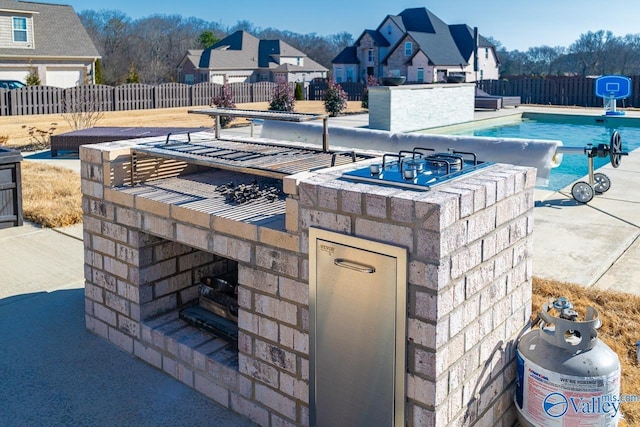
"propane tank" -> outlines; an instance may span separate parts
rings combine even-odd
[[[539,314],[540,328],[530,330],[520,339],[517,349],[517,387],[514,399],[520,424],[527,427],[553,427],[558,426],[603,427],[616,426],[621,418],[620,405],[620,383],[621,369],[617,354],[596,336],[601,323],[597,311],[592,307],[587,307],[586,320],[578,321],[578,315],[569,301],[562,297],[550,304],[545,304]]]

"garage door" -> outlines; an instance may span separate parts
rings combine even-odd
[[[46,71],[46,79],[42,82],[44,85],[64,88],[73,87],[83,83],[82,73],[82,69],[50,69]]]
[[[242,76],[229,76],[227,82],[230,83],[243,83],[248,81],[249,76],[244,76],[240,75]]]
[[[30,73],[28,69],[13,68],[9,69],[5,68],[0,68],[0,80],[16,80],[20,81],[24,83],[28,74]]]

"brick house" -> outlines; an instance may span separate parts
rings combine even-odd
[[[347,47],[333,59],[333,77],[336,82],[355,81],[364,81],[367,75],[378,76],[406,76],[408,82],[421,83],[441,82],[451,80],[470,82],[485,79],[497,79],[499,62],[494,45],[482,36],[475,34],[474,29],[465,24],[449,25],[445,23],[426,8],[406,9],[398,15],[388,15],[375,30],[365,30],[352,46]],[[478,71],[474,71],[474,63],[477,57]],[[474,40],[478,41],[475,49]]]
[[[54,86],[66,88],[86,83],[93,83],[95,61],[101,57],[77,15],[71,6],[8,0],[0,0],[0,79],[25,81],[29,73],[36,72],[43,85]]]
[[[190,84],[205,82],[210,82],[222,84],[226,83],[243,82],[250,83],[264,81],[308,82],[315,78],[326,78],[328,69],[318,63],[302,52],[280,40],[259,39],[245,31],[237,31],[205,50],[189,50],[178,66],[178,82]]]

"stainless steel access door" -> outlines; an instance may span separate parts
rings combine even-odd
[[[404,402],[406,299],[406,251],[400,248],[334,233],[310,229],[310,406],[311,426],[323,427],[358,426],[400,427],[404,425]]]

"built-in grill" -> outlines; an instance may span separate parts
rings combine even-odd
[[[493,165],[495,163],[478,161],[476,154],[469,152],[464,152],[453,150],[446,152],[437,152],[430,148],[417,147],[412,150],[402,150],[397,153],[388,153],[383,155],[381,163],[374,163],[366,167],[347,172],[342,176],[348,179],[386,185],[390,185],[422,190],[427,190],[464,176],[470,175]]]
[[[353,152],[335,151],[327,151],[306,147],[298,147],[291,145],[280,145],[269,142],[243,141],[236,136],[233,140],[227,139],[215,139],[199,137],[189,134],[185,135],[167,136],[166,140],[142,143],[132,150],[132,183],[140,182],[136,177],[138,158],[142,155],[181,161],[192,164],[280,179],[292,174],[350,163],[372,157]]]

